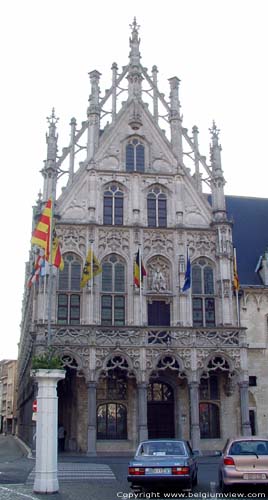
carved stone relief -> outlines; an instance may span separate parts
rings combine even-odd
[[[123,250],[124,252],[128,252],[129,248],[129,242],[130,234],[128,230],[118,229],[110,229],[108,230],[104,229],[100,229],[98,234],[99,238],[99,249],[104,252],[108,250],[115,252],[119,250]]]
[[[215,235],[211,233],[197,232],[192,233],[188,233],[187,238],[187,244],[191,250],[191,255],[193,259],[197,258],[197,257],[206,255],[209,256],[214,257],[216,249]]]
[[[146,230],[144,233],[144,240],[143,247],[144,255],[147,256],[152,253],[162,253],[170,255],[173,255],[174,250],[173,249],[173,234],[165,232],[151,230],[151,231]]]
[[[57,228],[57,235],[62,243],[62,252],[72,251],[85,254],[86,248],[86,229],[82,226],[63,226],[58,225]]]

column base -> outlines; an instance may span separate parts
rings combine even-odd
[[[245,436],[251,436],[252,434],[251,427],[249,423],[244,423],[246,424],[242,424],[242,435]]]
[[[50,479],[46,477],[37,477],[35,480],[33,488],[33,492],[35,493],[44,494],[51,494],[58,493],[59,489],[59,485],[58,480],[57,478],[51,479]]]
[[[147,426],[139,426],[139,442],[143,441],[148,439],[148,430]]]

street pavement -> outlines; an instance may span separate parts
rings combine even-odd
[[[58,494],[37,494],[33,492],[35,460],[29,456],[27,449],[20,440],[10,435],[5,436],[0,434],[0,500],[36,500],[40,499],[67,500],[116,500],[155,499],[162,500],[168,498],[190,498],[194,499],[231,498],[268,498],[263,494],[258,496],[255,488],[251,494],[240,492],[239,496],[232,492],[228,495],[219,493],[217,482],[218,457],[200,457],[199,462],[198,485],[192,492],[184,492],[179,490],[168,497],[168,492],[145,492],[139,495],[131,490],[127,480],[127,467],[130,457],[106,457],[102,456],[94,457],[88,457],[84,455],[72,455],[68,453],[61,453],[58,458],[58,468],[59,490]]]

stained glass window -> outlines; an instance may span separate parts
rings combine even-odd
[[[98,406],[97,415],[97,439],[105,439],[109,440],[118,439],[127,439],[127,410],[124,404],[118,403],[106,403]]]

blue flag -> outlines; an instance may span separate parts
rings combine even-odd
[[[188,290],[191,286],[191,265],[188,251],[188,247],[187,250],[187,262],[185,274],[185,279],[184,284],[182,290],[182,292],[184,292]]]

